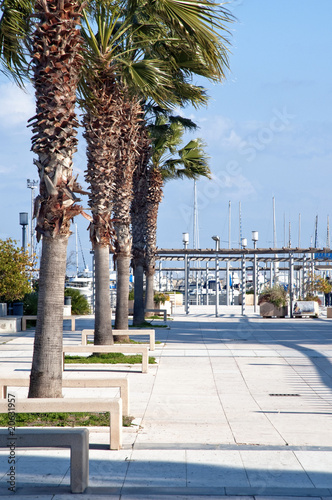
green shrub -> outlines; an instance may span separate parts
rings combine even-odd
[[[156,292],[154,295],[154,302],[157,304],[165,304],[166,300],[169,300],[169,295],[161,292]]]
[[[29,256],[14,240],[9,238],[5,240],[0,240],[0,302],[13,302],[18,300],[21,301],[25,295],[31,291],[31,274],[33,270],[33,265]]]
[[[88,302],[86,298],[81,294],[79,290],[71,288],[66,288],[65,291],[65,296],[70,296],[72,299],[72,314],[76,315],[80,315],[89,314],[90,312],[90,307]]]
[[[134,289],[132,289],[131,291],[130,289],[129,296],[129,300],[134,300]]]
[[[279,285],[275,285],[272,287],[268,287],[266,288],[260,293],[258,303],[259,305],[265,302],[269,302],[273,304],[277,307],[286,306],[287,302],[287,292],[284,288],[284,287]]]
[[[24,297],[23,301],[23,305],[24,315],[37,315],[38,296],[38,292],[31,292],[33,293],[26,294]]]

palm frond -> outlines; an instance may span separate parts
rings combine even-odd
[[[166,181],[173,179],[180,178],[197,179],[202,176],[209,178],[211,178],[211,172],[207,162],[209,158],[204,149],[205,144],[203,143],[201,139],[190,140],[188,144],[178,151],[179,158],[170,158],[163,164],[162,171],[163,179]]]
[[[3,0],[0,6],[2,13],[0,21],[0,58],[1,66],[0,71],[14,79],[22,87],[25,79],[28,78],[28,67],[29,61],[28,38],[31,33],[31,15],[33,11],[33,1],[29,0]]]

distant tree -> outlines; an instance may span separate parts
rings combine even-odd
[[[24,295],[31,292],[31,285],[30,281],[32,268],[32,264],[28,255],[21,247],[17,246],[17,242],[9,238],[6,240],[0,240],[0,302],[9,302],[23,299]]]

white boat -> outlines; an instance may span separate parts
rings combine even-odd
[[[93,306],[93,273],[87,267],[83,272],[79,272],[76,276],[70,277],[66,280],[65,284],[65,288],[71,288],[79,290],[82,295],[88,300],[90,306]],[[115,308],[116,298],[116,271],[110,271],[110,294],[111,306]],[[131,290],[133,286],[133,277],[134,276],[130,275],[130,279],[129,288]]]
[[[65,288],[71,288],[79,290],[82,295],[86,298],[91,306],[93,298],[93,281],[92,272],[87,268],[82,272],[78,273],[75,277],[69,277],[66,281]]]

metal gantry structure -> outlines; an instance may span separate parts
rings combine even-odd
[[[186,277],[185,298],[186,314],[189,314],[188,299],[188,277],[190,273],[205,272],[226,273],[226,285],[230,279],[230,273],[237,271],[241,276],[241,290],[245,290],[248,270],[253,273],[253,281],[256,291],[260,273],[268,274],[270,279],[270,285],[278,281],[278,273],[288,273],[288,288],[290,300],[290,310],[292,314],[295,291],[300,297],[303,292],[306,280],[317,271],[329,273],[332,268],[332,250],[328,248],[291,248],[287,247],[277,248],[261,248],[221,249],[216,246],[216,249],[192,249],[188,248],[180,249],[157,249],[156,259],[171,262],[183,262],[183,266],[163,266],[165,272],[183,271]],[[230,288],[226,286],[226,304],[230,306]],[[208,267],[210,262],[215,263],[215,267]],[[197,268],[197,261],[203,264]],[[297,275],[296,284],[294,275],[295,271]],[[279,269],[279,264],[285,266]]]

